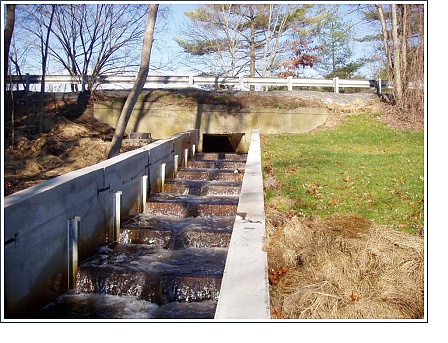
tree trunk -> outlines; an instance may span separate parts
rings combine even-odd
[[[392,58],[388,43],[388,32],[384,15],[383,11],[382,6],[380,3],[377,7],[380,20],[382,26],[383,40],[384,47],[388,62],[388,73],[391,74],[393,73],[393,67]]]
[[[401,101],[403,93],[402,81],[401,74],[401,68],[400,47],[398,35],[398,26],[396,6],[395,4],[391,4],[392,26],[393,55],[394,73],[394,87],[396,99],[397,101]]]
[[[4,93],[6,96],[6,89],[8,82],[7,77],[9,65],[9,54],[12,37],[14,29],[15,21],[15,4],[7,4],[7,12],[6,25],[4,31]],[[14,146],[14,129],[15,131],[14,122],[14,113],[13,90],[11,86],[10,93],[11,97],[10,98],[10,108],[7,102],[5,102],[5,107],[6,111],[5,115],[5,119],[10,120],[11,126],[11,138],[12,146]]]
[[[256,57],[255,38],[255,24],[254,19],[255,21],[254,9],[252,5],[250,5],[250,19],[251,17],[250,26],[250,77],[255,77],[255,67]],[[251,91],[255,90],[255,86],[251,84],[250,89]]]
[[[123,136],[133,109],[139,95],[145,84],[149,70],[149,66],[155,26],[158,8],[158,4],[151,4],[150,7],[143,43],[141,61],[137,78],[120,114],[112,141],[112,145],[107,158],[110,158],[118,155],[122,144]]]
[[[7,11],[6,26],[4,30],[4,88],[6,92],[6,88],[7,80],[6,76],[8,73],[9,55],[10,45],[14,29],[15,19],[15,6],[17,5],[12,4],[8,4],[7,7]]]
[[[43,133],[43,128],[44,106],[45,80],[48,54],[49,40],[51,29],[53,19],[55,11],[57,5],[52,5],[52,10],[49,23],[48,25],[45,43],[43,41],[43,37],[41,37],[42,45],[42,75],[41,86],[40,99],[39,122],[39,133]]]
[[[400,5],[402,10],[402,14],[401,47],[400,64],[401,62],[401,80],[403,85],[406,85],[408,80],[407,79],[407,39],[409,22],[408,17],[408,12],[407,10],[409,5]],[[405,88],[403,86],[403,92],[405,92]]]

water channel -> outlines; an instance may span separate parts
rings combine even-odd
[[[166,180],[162,188],[163,192],[150,194],[143,212],[121,223],[120,233],[117,241],[102,247],[98,252],[79,266],[76,284],[76,288],[58,297],[56,301],[46,306],[33,317],[37,319],[214,319],[228,248],[237,209],[247,155],[243,153],[222,153],[203,152],[196,154],[186,167],[178,169],[177,174]]]

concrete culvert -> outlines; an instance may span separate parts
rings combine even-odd
[[[241,152],[241,147],[240,147],[242,140],[246,133],[239,133],[217,134],[213,134],[207,133],[203,135],[203,149],[202,147],[203,152]]]

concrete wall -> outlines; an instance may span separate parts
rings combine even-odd
[[[143,194],[142,181],[144,176],[148,177],[148,191],[156,190],[161,179],[161,163],[166,163],[166,174],[174,173],[174,155],[182,156],[184,149],[189,149],[190,155],[192,145],[198,145],[198,130],[192,130],[150,144],[139,149],[131,151],[89,167],[65,174],[11,195],[4,198],[4,308],[5,318],[29,318],[29,315],[51,301],[68,289],[68,241],[67,237],[68,221],[76,216],[80,216],[79,249],[79,261],[84,260],[96,252],[98,248],[114,239],[114,198],[116,192],[122,191],[120,216],[125,216],[138,210]],[[179,165],[182,160],[179,156]]]
[[[248,151],[253,127],[259,129],[261,134],[292,133],[298,133],[307,132],[325,123],[328,114],[326,108],[306,107],[291,109],[263,108],[245,108],[241,109],[229,108],[223,105],[214,105],[200,104],[193,106],[184,106],[164,105],[146,102],[138,102],[134,108],[126,132],[150,132],[153,138],[159,138],[164,137],[193,128],[199,130],[198,151],[202,151],[202,134],[207,133],[223,134],[228,133],[242,133],[246,134],[241,146],[241,151]],[[115,127],[122,108],[123,102],[99,101],[94,103],[94,114],[95,118]]]
[[[229,246],[218,302],[214,318],[220,320],[250,319],[265,320],[270,319],[270,310],[267,254],[264,247],[266,237],[263,184],[261,162],[261,148],[259,130],[253,130],[239,200],[236,217]]]

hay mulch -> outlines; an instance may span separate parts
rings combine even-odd
[[[99,122],[96,128],[90,127],[84,123],[80,124],[69,120],[61,116],[49,116],[45,118],[44,125],[49,131],[29,139],[18,130],[15,146],[8,146],[4,152],[4,184],[5,196],[9,195],[60,175],[95,164],[106,159],[111,144],[110,139],[104,140],[109,133],[101,131]]]
[[[411,235],[397,231],[390,227],[376,225],[359,216],[335,215],[325,220],[318,218],[299,218],[292,216],[286,219],[284,214],[273,209],[268,209],[267,220],[267,249],[270,277],[271,317],[277,319],[373,319],[377,320],[392,319],[420,319],[424,317],[424,241],[422,235]]]

